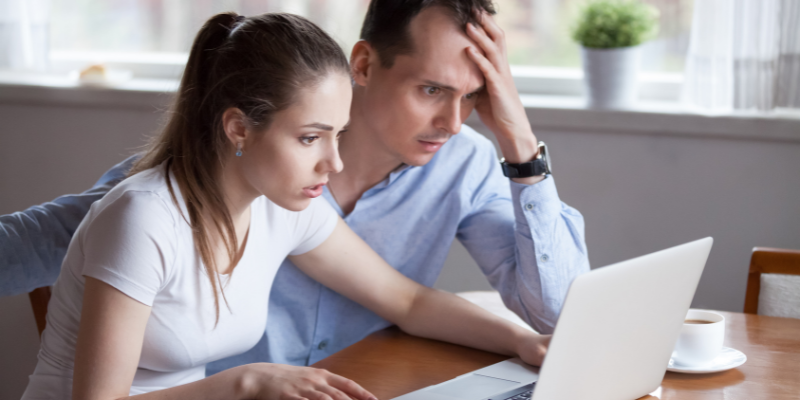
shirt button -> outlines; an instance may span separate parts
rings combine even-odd
[[[533,203],[528,203],[525,205],[525,209],[528,211],[532,210],[534,207]]]
[[[323,340],[325,341],[320,342],[318,346],[319,351],[320,350],[324,350],[327,346],[328,343],[327,340]]]
[[[543,254],[540,259],[543,262],[547,262],[549,260],[549,256],[547,254]]]

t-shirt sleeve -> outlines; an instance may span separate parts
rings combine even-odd
[[[128,191],[100,210],[87,227],[82,239],[82,248],[84,256],[83,275],[97,279],[112,286],[132,298],[148,306],[152,306],[155,296],[163,286],[168,276],[168,269],[174,263],[176,238],[175,222],[164,200],[155,193],[143,191]]]
[[[299,255],[312,250],[324,242],[331,234],[340,218],[328,202],[322,196],[311,200],[311,204],[304,210],[297,213],[294,228],[296,245],[289,255]]]

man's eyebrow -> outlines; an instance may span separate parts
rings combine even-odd
[[[454,87],[430,80],[423,80],[423,84],[424,83],[431,86],[435,86],[446,90],[455,92],[456,90]],[[484,89],[485,85],[483,85],[468,93],[476,93],[481,91]]]
[[[485,88],[487,86],[483,85],[470,92],[471,93],[477,93],[482,92]]]
[[[457,90],[453,87],[439,82],[425,79],[427,80],[423,80],[423,83],[428,84],[426,85],[434,86],[450,91],[455,91]]]
[[[304,127],[309,127],[327,131],[333,131],[333,127],[329,125],[315,122],[316,123],[312,123],[301,126]]]

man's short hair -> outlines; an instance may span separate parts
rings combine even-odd
[[[438,6],[444,8],[459,25],[466,29],[467,22],[477,23],[474,12],[479,11],[485,11],[493,15],[497,12],[491,0],[372,0],[367,11],[361,32],[361,38],[369,43],[377,52],[382,66],[387,69],[392,66],[396,55],[412,53],[414,49],[409,29],[409,25],[414,17],[427,7]]]

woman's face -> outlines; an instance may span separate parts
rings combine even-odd
[[[275,114],[270,127],[264,132],[254,135],[243,145],[243,156],[232,161],[242,163],[242,173],[249,186],[283,208],[294,211],[304,210],[313,198],[321,195],[329,174],[341,171],[343,166],[338,153],[338,138],[348,122],[352,97],[352,88],[349,76],[339,72],[331,72],[316,86],[302,89],[295,104],[284,110]]]

